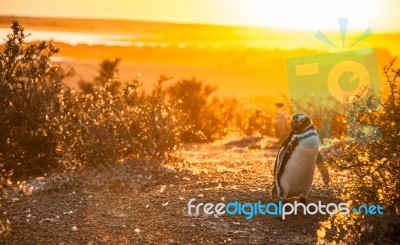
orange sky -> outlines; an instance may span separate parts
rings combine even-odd
[[[73,0],[65,1],[43,0],[0,0],[0,15],[51,17],[69,17],[92,18],[125,19],[159,21],[237,25],[250,25],[265,26],[289,29],[297,29],[314,31],[318,29],[337,29],[337,18],[349,17],[352,29],[364,29],[369,26],[375,31],[400,31],[400,15],[398,11],[400,7],[400,0],[371,0],[367,1],[359,0],[304,0],[300,1],[290,0],[271,1],[263,0],[115,0],[111,1],[105,0]]]

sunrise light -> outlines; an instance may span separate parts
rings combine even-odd
[[[320,28],[331,29],[337,29],[335,19],[340,18],[349,18],[352,23],[352,28],[363,29],[367,26],[377,30],[399,30],[400,17],[395,10],[400,8],[400,2],[395,0],[388,0],[380,1],[376,0],[366,1],[357,0],[351,1],[342,0],[330,1],[307,0],[303,1],[292,1],[288,0],[276,1],[254,0],[180,0],[168,1],[158,0],[136,1],[123,0],[111,1],[97,1],[93,0],[83,1],[76,0],[55,2],[50,0],[35,0],[28,2],[21,0],[3,2],[0,11],[0,15],[30,16],[43,17],[64,17],[85,18],[145,20],[163,22],[198,23],[232,25],[259,26],[281,28],[295,30],[306,30],[313,31]]]

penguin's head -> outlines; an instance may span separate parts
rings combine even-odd
[[[296,132],[299,132],[304,130],[312,125],[312,121],[311,120],[307,115],[301,114],[297,114],[292,117],[291,125],[291,129]]]

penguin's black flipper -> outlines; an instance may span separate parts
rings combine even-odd
[[[288,135],[281,144],[278,150],[278,151],[275,162],[274,171],[274,177],[276,177],[276,173],[280,170],[277,168],[279,168],[284,156],[285,156],[286,152],[288,148],[288,145],[293,136],[294,132],[292,131],[290,131]]]
[[[321,153],[319,152],[318,151],[317,161],[316,159],[316,164],[320,173],[324,184],[327,185],[329,184],[329,172],[325,166],[324,165],[324,159]]]
[[[282,166],[282,162],[286,154],[289,147],[289,144],[292,139],[294,132],[292,131],[290,131],[288,135],[281,144],[278,150],[278,151],[275,162],[273,175],[274,174],[273,186],[271,190],[271,195],[274,199],[279,197],[279,196],[277,192],[276,180],[278,177],[278,173],[279,173]]]

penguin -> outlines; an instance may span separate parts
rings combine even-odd
[[[301,202],[305,204],[307,196],[312,184],[315,168],[317,165],[321,174],[324,184],[328,185],[329,179],[328,171],[323,165],[324,160],[320,152],[320,138],[310,118],[303,114],[297,114],[292,117],[291,126],[291,130],[287,137],[284,140],[279,148],[275,163],[274,172],[274,181],[271,194],[274,199],[278,198],[284,201],[289,198],[295,197],[299,197]]]

